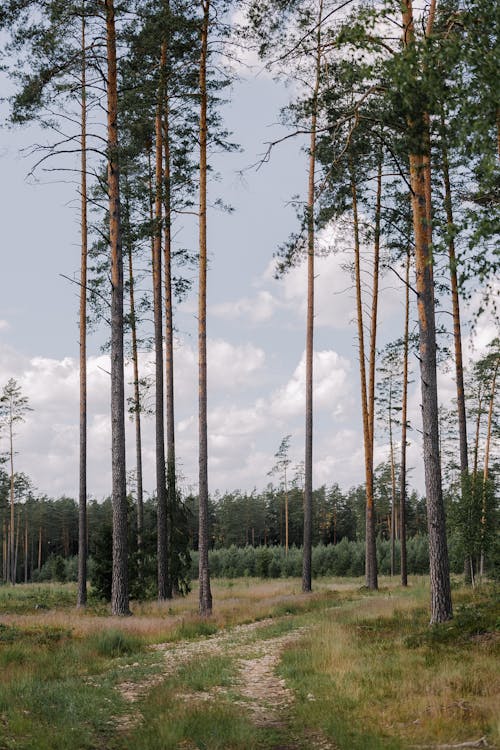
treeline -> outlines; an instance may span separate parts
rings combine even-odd
[[[270,484],[264,491],[248,493],[236,491],[209,498],[209,562],[212,575],[231,577],[252,575],[267,577],[300,575],[302,563],[303,515],[303,491],[295,486],[287,490],[289,548],[285,547],[286,531],[285,492]],[[15,507],[17,533],[15,551],[16,581],[61,580],[76,580],[78,545],[78,503],[67,497],[55,499],[31,496],[26,478],[19,477],[18,485],[28,496]],[[312,555],[312,575],[362,576],[364,570],[365,492],[363,485],[343,492],[338,485],[315,489],[313,498]],[[141,559],[138,554],[135,502],[130,496],[128,502],[129,534],[129,576],[133,595],[142,598],[155,593],[156,528],[157,500],[149,499],[144,503],[143,547]],[[111,580],[112,503],[108,498],[105,502],[91,501],[88,506],[88,524],[89,576],[97,591],[109,599]],[[390,466],[383,464],[376,471],[377,515],[377,561],[382,574],[394,574],[400,567],[400,550],[399,529],[396,523],[396,543],[391,538]],[[413,491],[407,500],[408,572],[418,574],[428,572],[428,549],[426,508],[424,499]],[[178,518],[183,538],[188,540],[184,553],[183,585],[187,587],[198,563],[198,497],[188,496],[182,504],[183,512]],[[9,538],[6,532],[10,509],[8,505],[8,475],[0,470],[0,527],[2,531],[2,581],[8,581]],[[460,519],[450,496],[450,517],[456,521],[450,525],[449,546],[453,572],[462,572],[464,552]],[[487,560],[487,570],[490,574],[499,566],[498,551],[494,546]]]

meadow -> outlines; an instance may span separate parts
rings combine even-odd
[[[414,576],[407,591],[383,577],[377,594],[364,589],[361,579],[323,578],[315,582],[313,594],[302,594],[299,579],[264,580],[251,578],[213,580],[214,617],[200,620],[197,613],[197,591],[164,604],[133,602],[133,618],[111,617],[105,604],[92,600],[85,612],[74,609],[75,589],[73,583],[0,586],[0,748],[28,750],[164,750],[168,748],[209,750],[261,748],[367,750],[407,748],[500,747],[499,592],[492,583],[475,590],[454,587],[455,620],[443,625],[428,627],[428,580]]]

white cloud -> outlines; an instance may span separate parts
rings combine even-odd
[[[265,360],[265,353],[262,349],[251,344],[235,345],[221,339],[208,341],[208,376],[210,384],[216,388],[241,386],[250,384],[258,371],[263,367]]]
[[[351,270],[353,259],[351,236],[352,232],[347,222],[340,222],[321,231],[317,237],[318,254],[315,260],[315,326],[337,330],[347,330],[354,324],[356,307],[354,282]],[[279,280],[274,279],[275,263],[272,259],[254,285],[259,288],[254,297],[245,296],[235,301],[220,303],[211,307],[211,312],[219,317],[227,319],[237,317],[253,324],[266,324],[283,312],[287,314],[287,324],[304,324],[307,307],[307,270],[305,262],[290,269],[286,275]],[[394,315],[402,315],[403,295],[402,284],[387,270],[381,277],[378,316],[380,327],[392,319]],[[372,259],[372,247],[362,248],[361,268],[362,278],[370,278]],[[365,309],[371,305],[371,292],[364,286],[362,291]]]
[[[10,326],[7,320],[0,319],[0,331],[4,330],[8,330]]]
[[[350,370],[350,363],[334,351],[329,350],[314,352],[313,366],[314,380],[313,397],[315,409],[326,410],[330,413],[339,413],[346,398],[350,391],[350,385],[348,381],[348,374]],[[306,365],[304,352],[290,380],[272,396],[270,405],[273,415],[282,419],[303,414],[305,401],[305,375]]]
[[[218,317],[227,319],[240,318],[247,319],[253,323],[262,323],[266,322],[272,318],[276,310],[281,306],[279,300],[266,290],[260,290],[253,298],[249,297],[243,297],[236,301],[217,304],[210,307],[209,312]]]

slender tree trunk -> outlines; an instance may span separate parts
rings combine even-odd
[[[365,462],[366,510],[366,549],[365,566],[366,584],[368,588],[374,590],[378,588],[375,534],[375,519],[373,485],[373,455],[370,425],[370,410],[368,405],[364,335],[361,280],[360,243],[357,198],[357,189],[353,166],[351,161],[350,168],[351,190],[353,203],[354,233],[355,273],[358,336],[362,415]]]
[[[444,504],[442,491],[439,449],[435,313],[431,232],[430,177],[430,161],[427,114],[422,111],[419,123],[409,122],[408,127],[414,139],[418,130],[425,134],[421,140],[420,151],[414,148],[409,155],[410,177],[415,244],[416,272],[416,285],[418,300],[423,437],[423,448],[429,540],[431,596],[431,623],[443,622],[452,618],[452,606]],[[415,43],[414,24],[411,0],[407,0],[403,10],[404,41],[407,47]],[[427,36],[432,30],[432,25],[427,25]]]
[[[306,393],[305,416],[305,452],[304,475],[304,522],[302,587],[303,592],[310,592],[312,588],[312,497],[313,443],[313,364],[314,342],[314,266],[315,244],[315,174],[318,94],[320,85],[321,63],[321,23],[324,3],[320,0],[316,40],[315,81],[312,97],[311,130],[310,134],[307,211],[307,310],[306,333],[306,376],[305,385]],[[286,532],[288,536],[288,517],[286,523]],[[288,501],[286,509],[288,512]]]
[[[409,355],[409,323],[410,301],[409,291],[410,289],[410,250],[408,247],[406,260],[405,309],[404,344],[403,357],[403,383],[402,406],[401,454],[400,479],[400,505],[399,509],[400,517],[400,529],[401,585],[406,587],[408,583],[407,576],[406,520],[406,467],[407,445],[407,423],[408,419],[407,414],[408,399]]]
[[[474,503],[477,491],[478,467],[481,421],[483,414],[483,399],[484,401],[483,387],[482,383],[479,384],[478,401],[475,435],[473,459],[473,468],[471,486],[471,492]],[[473,571],[473,560],[469,559],[469,572]],[[471,578],[473,578],[473,574],[471,574]]]
[[[285,475],[284,473],[285,479],[285,555],[288,556],[289,546],[289,499],[287,482],[286,471],[285,467]]]
[[[390,460],[391,476],[391,515],[390,538],[390,553],[391,577],[395,575],[395,549],[396,527],[396,517],[397,513],[396,502],[396,476],[395,469],[394,446],[392,420],[392,382],[390,386],[389,403],[389,413],[388,417],[389,421]]]
[[[453,322],[453,330],[455,357],[455,368],[459,438],[461,485],[461,493],[463,497],[468,490],[468,446],[462,350],[460,310],[457,273],[457,262],[455,249],[454,234],[455,226],[454,222],[449,162],[446,140],[446,131],[444,115],[442,112],[441,119],[441,147],[443,180],[445,193],[444,203],[446,214],[448,234],[448,249]],[[464,567],[466,582],[470,577],[471,560],[466,556]]]
[[[445,139],[445,125],[443,116],[442,121],[442,167],[445,192],[445,206],[447,222],[448,236],[449,269],[450,273],[452,304],[454,345],[455,349],[455,366],[459,436],[460,466],[462,475],[466,475],[468,471],[468,456],[466,410],[465,404],[462,347],[459,292],[458,291],[457,264],[454,239],[454,232],[455,228],[452,204],[452,198],[448,156]]]
[[[207,438],[207,366],[206,343],[206,305],[207,283],[207,108],[207,78],[206,71],[207,65],[210,0],[200,0],[203,14],[201,33],[201,49],[199,74],[200,108],[199,136],[200,148],[199,203],[199,298],[198,321],[199,371],[199,611],[202,616],[209,616],[212,612],[212,601],[208,557],[209,536],[208,517],[208,461]]]
[[[14,480],[14,461],[13,438],[13,422],[12,403],[10,409],[11,407],[9,422],[10,470],[10,579],[13,586],[16,582],[15,551],[15,503]]]
[[[173,324],[172,256],[172,226],[171,203],[171,178],[170,115],[168,89],[168,84],[165,91],[163,119],[164,129],[163,133],[164,143],[164,210],[165,214],[164,231],[164,283],[165,305],[165,374],[166,396],[166,429],[167,459],[167,501],[169,520],[169,545],[171,560],[176,553],[173,543],[173,526],[177,501],[176,482],[175,449],[174,381]],[[172,580],[172,587],[177,583]],[[173,569],[170,576],[173,578]]]
[[[139,364],[137,333],[137,325],[135,301],[135,286],[133,256],[133,245],[130,234],[130,211],[127,188],[127,221],[128,225],[127,240],[127,251],[128,261],[130,317],[133,373],[135,442],[136,452],[136,483],[137,505],[137,535],[138,569],[139,577],[142,582],[143,576],[144,557],[143,542],[143,478],[142,455],[141,404],[140,389]]]
[[[17,581],[18,556],[19,546],[20,531],[21,521],[21,509],[19,506],[18,510],[17,519],[16,538],[15,543],[14,566],[14,580]]]
[[[128,584],[128,526],[126,488],[125,433],[123,315],[123,265],[121,231],[118,150],[118,113],[116,43],[114,0],[105,0],[107,55],[107,114],[109,221],[111,256],[111,421],[112,429],[112,497],[113,519],[113,557],[111,606],[113,615],[130,615]]]
[[[24,532],[25,530],[24,539],[24,579],[25,585],[28,581],[28,518],[27,511],[25,508],[25,527]]]
[[[42,526],[40,523],[39,527],[38,542],[38,549],[37,570],[39,571],[41,570],[42,560]]]
[[[79,469],[78,564],[78,578],[77,607],[84,608],[87,602],[87,447],[87,356],[86,352],[87,326],[87,297],[87,242],[88,238],[87,221],[87,156],[86,152],[87,120],[86,89],[86,60],[85,15],[82,11],[82,31],[81,46],[82,52],[81,75],[81,226],[80,308],[79,313],[80,397],[80,446]]]
[[[371,508],[367,502],[366,512],[367,538],[370,548],[370,565],[373,569],[370,573],[368,587],[372,589],[378,589],[378,578],[376,548],[375,515],[373,485],[373,462],[375,415],[375,387],[376,365],[376,351],[378,316],[379,273],[380,261],[380,236],[382,189],[382,172],[383,152],[381,147],[378,160],[374,236],[373,281],[370,326],[369,373],[368,398],[369,432],[371,470]]]
[[[497,357],[492,379],[489,404],[485,450],[483,474],[482,495],[481,535],[480,570],[479,568],[480,579],[484,574],[484,551],[486,531],[487,501],[487,487],[489,471],[489,462],[491,438],[495,395],[496,389],[496,382],[500,361],[500,357]]]
[[[154,333],[155,342],[155,413],[156,459],[157,516],[158,594],[159,601],[172,597],[169,582],[168,522],[167,495],[165,465],[164,408],[163,351],[162,271],[161,266],[162,222],[163,180],[163,156],[162,119],[166,57],[166,42],[161,45],[160,78],[155,127],[156,140],[155,233],[153,256]]]
[[[7,582],[8,578],[8,548],[7,529],[7,525],[5,519],[4,519],[2,527],[3,531],[2,546],[2,552],[3,554],[2,559],[3,567],[2,565],[3,581]]]

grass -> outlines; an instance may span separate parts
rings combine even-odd
[[[433,745],[474,740],[486,735],[494,747],[500,740],[498,713],[500,686],[498,674],[498,598],[494,590],[483,589],[482,593],[460,592],[463,602],[453,622],[429,628],[425,590],[414,591],[412,596],[373,598],[336,610],[335,617],[321,615],[312,635],[286,652],[281,671],[298,696],[296,716],[297,725],[318,726],[342,749],[350,750],[403,748],[415,744]]]
[[[248,579],[212,582],[216,614],[208,620],[198,618],[196,589],[189,597],[164,604],[153,602],[132,605],[135,617],[115,618],[101,604],[81,612],[74,608],[75,588],[71,584],[0,587],[0,749],[5,750],[114,750],[140,747],[145,750],[242,748],[311,747],[308,733],[320,730],[341,750],[396,750],[414,745],[434,745],[475,740],[486,735],[491,746],[500,745],[498,656],[500,615],[498,590],[485,586],[474,591],[454,587],[455,618],[449,623],[429,628],[428,587],[426,580],[413,578],[407,591],[382,578],[378,594],[364,591],[360,580],[318,580],[313,595],[302,595],[298,579],[263,581]],[[306,624],[310,630],[284,652],[279,670],[296,697],[293,711],[284,716],[284,727],[255,727],[245,709],[235,702],[238,688],[235,679],[239,640],[235,636],[227,653],[202,657],[194,650],[190,661],[179,665],[179,670],[145,692],[137,705],[145,719],[139,726],[116,733],[116,723],[131,710],[116,688],[117,682],[145,683],[162,668],[162,652],[148,649],[153,643],[202,640],[236,624],[263,621],[247,637],[246,643],[275,638]]]

